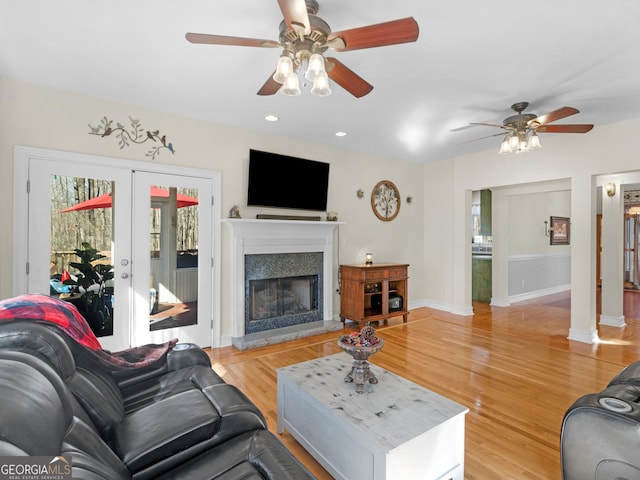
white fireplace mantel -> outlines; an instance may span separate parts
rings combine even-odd
[[[234,219],[230,218],[222,220],[231,226],[233,236],[232,257],[233,337],[245,337],[245,304],[244,300],[245,290],[245,255],[261,254],[323,252],[323,301],[324,307],[323,318],[325,322],[333,319],[333,235],[336,227],[345,222],[323,221],[286,220],[254,219]]]

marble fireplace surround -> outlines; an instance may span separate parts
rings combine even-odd
[[[232,232],[232,296],[233,300],[232,313],[233,321],[232,344],[241,349],[251,348],[286,341],[291,339],[339,329],[341,324],[333,318],[333,244],[334,230],[343,222],[291,220],[252,219],[225,219]],[[323,287],[321,293],[324,307],[323,321],[310,323],[249,334],[245,334],[245,256],[259,254],[323,252]]]

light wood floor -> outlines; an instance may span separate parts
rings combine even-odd
[[[518,303],[508,307],[493,307],[483,303],[474,303],[475,316],[459,316],[427,308],[411,310],[407,324],[396,318],[378,327],[378,334],[386,340],[384,349],[371,358],[372,362],[464,405],[470,410],[466,418],[465,479],[491,479],[560,479],[559,436],[564,413],[577,397],[603,389],[612,377],[626,365],[640,359],[640,293],[625,293],[626,328],[599,327],[600,344],[590,345],[566,340],[570,323],[569,292]],[[340,331],[242,352],[232,347],[208,350],[215,369],[228,382],[241,388],[264,413],[272,431],[276,431],[276,368],[340,352],[336,340]],[[280,440],[320,479],[332,479],[286,431]],[[358,330],[348,323],[347,330]]]

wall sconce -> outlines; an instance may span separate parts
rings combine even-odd
[[[373,263],[373,257],[372,253],[366,253],[365,256],[365,265],[372,265]]]
[[[545,236],[549,237],[551,232],[551,230],[549,227],[549,222],[545,220],[544,223],[544,232]]]
[[[364,191],[362,189],[358,189],[356,193],[357,197],[360,199],[362,199],[364,196]]]
[[[406,201],[408,204],[412,203],[413,199],[413,198],[410,194],[408,197],[407,195]]]
[[[613,182],[608,182],[605,186],[605,190],[608,196],[611,197],[615,196],[616,190],[616,184]]]

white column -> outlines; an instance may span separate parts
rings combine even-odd
[[[508,288],[508,207],[507,197],[500,188],[492,190],[492,254],[492,292],[491,305],[500,306],[506,306],[510,305]]]
[[[571,254],[571,324],[568,339],[588,343],[596,343],[598,339],[596,324],[595,267],[596,238],[596,192],[595,179],[587,173],[581,173],[572,177],[571,192],[571,228],[570,232]]]
[[[624,249],[623,245],[624,239],[624,202],[620,184],[615,179],[605,180],[604,185],[612,181],[616,187],[614,196],[607,195],[606,188],[602,188],[602,218],[601,241],[602,249],[600,263],[602,286],[602,296],[600,324],[612,326],[621,327],[625,325],[625,320],[623,310],[624,284]]]
[[[472,275],[471,240],[472,231],[471,218],[472,190],[466,190],[458,195],[458,191],[454,196],[454,202],[453,237],[451,240],[453,244],[453,304],[452,313],[463,315],[472,315],[473,311],[471,297],[471,279]]]

